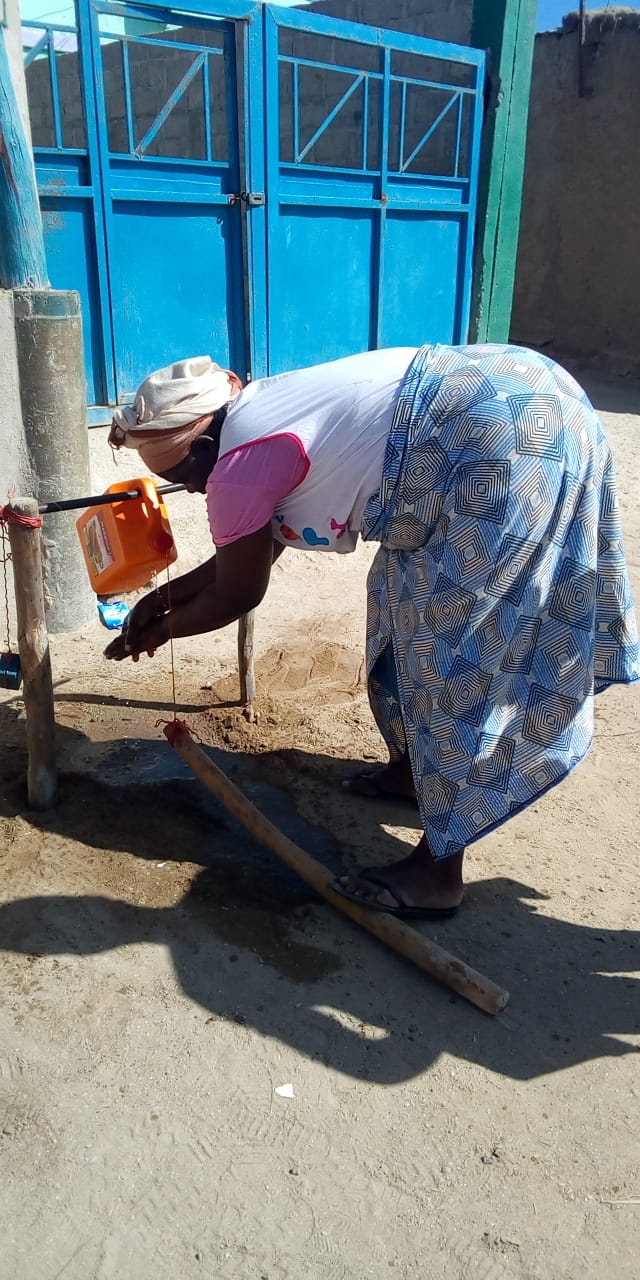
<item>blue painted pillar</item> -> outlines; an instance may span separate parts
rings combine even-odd
[[[48,281],[41,216],[31,153],[26,138],[14,87],[3,31],[0,26],[0,288],[47,288]]]
[[[90,491],[86,405],[80,301],[77,293],[49,289],[41,216],[31,152],[25,135],[3,33],[0,26],[0,289],[12,292],[16,343],[17,369],[24,436],[31,475],[32,497],[40,500],[65,493]],[[47,627],[52,634],[79,629],[95,617],[95,598],[90,590],[73,521],[65,521],[54,529],[45,525],[43,536],[45,602]]]

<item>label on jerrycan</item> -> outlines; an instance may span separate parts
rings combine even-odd
[[[98,512],[84,526],[83,535],[87,552],[95,571],[96,575],[101,574],[115,562],[103,516]]]

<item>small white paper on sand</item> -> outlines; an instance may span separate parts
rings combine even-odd
[[[276,1095],[284,1098],[293,1099],[294,1097],[294,1089],[292,1083],[287,1083],[283,1085],[275,1087],[274,1091]]]

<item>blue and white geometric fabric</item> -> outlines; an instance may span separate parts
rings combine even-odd
[[[435,858],[445,857],[476,840],[560,781],[588,753],[594,727],[594,694],[613,682],[632,683],[640,677],[638,634],[624,554],[612,459],[600,420],[583,391],[564,369],[534,352],[507,346],[447,347],[422,347],[408,372],[390,432],[381,487],[365,509],[362,536],[382,542],[368,579],[367,662],[371,708],[394,759],[408,748],[424,830]]]

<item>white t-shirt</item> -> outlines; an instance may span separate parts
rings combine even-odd
[[[354,550],[367,500],[380,488],[386,444],[400,388],[418,348],[405,347],[367,353],[249,383],[232,404],[222,427],[218,462],[213,470],[207,488],[212,533],[219,545],[233,538],[215,538],[216,493],[227,495],[233,487],[234,501],[241,503],[241,486],[229,482],[233,473],[237,477],[242,454],[251,450],[255,460],[262,456],[267,470],[268,451],[251,448],[280,436],[295,441],[301,461],[294,489],[281,494],[272,485],[268,492],[276,495],[271,515],[274,537],[285,545],[343,552]]]

